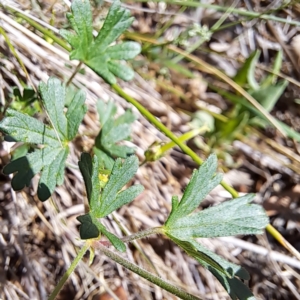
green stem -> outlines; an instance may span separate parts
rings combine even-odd
[[[66,84],[67,88],[68,87],[76,75],[80,70],[80,69],[82,65],[84,63],[80,61],[77,66],[76,68],[68,80]]]
[[[211,130],[209,128],[205,123],[205,125],[199,128],[194,129],[180,136],[178,139],[183,142],[187,141],[200,134]],[[165,144],[161,146],[160,150],[160,154],[162,155],[169,150],[178,145],[172,141],[170,142]]]
[[[85,243],[83,247],[80,250],[77,255],[74,259],[70,266],[64,274],[49,297],[48,300],[54,300],[63,287],[66,282],[75,269],[78,264],[81,260],[88,249],[89,249],[90,245],[87,243]]]
[[[129,235],[121,239],[124,243],[132,242],[133,241],[139,239],[144,238],[150,235],[155,234],[162,234],[162,228],[160,227],[156,227],[148,229],[135,233],[136,234]]]
[[[168,143],[162,143],[154,142],[145,152],[145,160],[143,163],[155,161],[159,159],[169,150],[178,145],[172,141]],[[177,138],[181,141],[184,142],[200,134],[211,130],[209,128],[206,124],[202,126],[202,127],[194,129],[184,134]]]
[[[136,236],[134,235],[132,235],[128,229],[126,227],[118,218],[115,212],[114,213],[113,211],[112,216],[114,220],[125,235],[125,237],[121,240],[125,243],[127,243],[127,238],[129,243],[130,241],[134,246],[140,253],[145,260],[157,275],[159,275],[159,274],[154,264],[142,248],[138,242],[134,239],[131,238]],[[152,233],[153,232],[149,233],[152,234]]]
[[[141,239],[153,234],[164,234],[163,228],[161,227],[154,227],[141,231],[140,231],[134,234],[128,235],[119,239],[124,243],[129,243],[139,239]],[[112,245],[111,242],[107,241],[94,240],[93,242],[93,246],[96,248],[99,243],[106,246],[110,246]]]
[[[180,288],[169,283],[159,277],[156,276],[152,274],[138,266],[128,261],[119,255],[113,252],[104,246],[98,243],[96,247],[104,254],[111,259],[117,263],[137,274],[142,277],[154,284],[171,293],[176,296],[186,300],[201,300],[201,299],[186,292]]]
[[[176,144],[180,147],[182,151],[192,158],[197,164],[202,165],[203,161],[194,151],[185,144],[172,132],[164,125],[153,115],[142,105],[136,100],[127,94],[125,92],[119,85],[115,84],[114,84],[112,85],[111,85],[114,90],[128,102],[135,106],[146,119],[147,119],[154,125],[169,138]],[[223,181],[222,180],[221,184],[234,198],[238,197],[239,195],[237,191],[229,185]]]

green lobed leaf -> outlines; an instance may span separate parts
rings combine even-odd
[[[39,145],[34,151],[28,154],[10,162],[2,171],[6,174],[16,173],[12,180],[12,186],[14,190],[19,190],[29,185],[31,180],[37,173],[41,172],[41,175],[38,187],[38,198],[43,201],[47,200],[54,191],[56,185],[62,185],[64,177],[65,162],[69,152],[68,143],[75,135],[86,111],[84,103],[84,94],[81,92],[77,92],[70,104],[66,114],[64,114],[66,93],[65,88],[57,78],[49,78],[47,84],[43,83],[39,85],[42,101],[48,116],[50,126],[46,125],[34,118],[27,115],[11,109],[7,110],[5,118],[0,123],[0,130],[7,134],[6,139]]]
[[[133,113],[131,109],[127,109],[124,114],[120,115],[116,120],[115,118],[114,125],[117,126],[123,124],[130,124],[134,122],[137,118],[136,117]]]
[[[75,30],[76,34],[74,34],[66,30],[61,30],[60,33],[69,43],[73,49],[70,54],[70,59],[76,59],[84,61],[84,60],[88,59],[89,47],[93,41],[93,35],[92,18],[92,14],[90,4],[88,0],[77,0],[72,2],[72,14],[68,12],[67,17],[73,29]]]
[[[129,124],[122,124],[115,126],[113,120],[108,120],[104,125],[102,129],[101,136],[101,141],[102,143],[107,145],[107,144],[111,145],[121,141],[125,139],[130,135],[131,129]],[[107,148],[109,147],[104,147]]]
[[[58,154],[52,162],[52,163],[47,165],[43,167],[43,171],[41,177],[39,181],[37,195],[38,193],[38,198],[42,201],[44,201],[48,199],[54,191],[57,184],[58,185],[62,185],[64,178],[65,162],[67,158],[67,156],[69,152],[68,148],[61,148],[60,152]]]
[[[88,66],[94,71],[103,79],[108,83],[110,84],[114,84],[117,82],[116,78],[113,73],[114,72],[111,72],[108,65],[109,59],[109,55],[108,53],[104,54],[99,54],[88,60],[84,61],[87,66]]]
[[[117,108],[113,102],[114,101],[109,101],[106,103],[102,100],[99,99],[96,104],[97,110],[99,116],[99,120],[102,127],[103,127],[107,120],[112,119],[113,119],[117,111]]]
[[[98,34],[95,40],[95,45],[97,50],[102,52],[105,51],[108,46],[113,42],[131,25],[135,18],[130,17],[130,11],[121,7],[121,2],[118,0],[114,0],[111,6],[102,28]]]
[[[170,215],[165,224],[165,228],[171,228],[172,224],[177,220],[189,214],[197,208],[201,202],[213,188],[214,188],[221,182],[222,178],[221,174],[214,175],[216,171],[217,167],[217,157],[214,155],[210,155],[208,159],[203,163],[199,170],[194,171],[191,179],[187,187],[181,200],[175,210],[172,209]]]
[[[201,237],[214,237],[229,236],[243,234],[261,234],[268,223],[268,218],[261,206],[254,204],[250,204],[254,197],[254,194],[248,194],[248,195],[228,201],[222,203],[216,206],[208,208],[196,213],[176,219],[171,226],[167,226],[167,230],[169,234],[181,240],[187,240],[188,238]]]
[[[77,217],[77,220],[81,223],[80,228],[80,237],[85,240],[88,239],[96,238],[99,236],[100,232],[98,228],[94,223],[94,221],[89,213],[88,214],[82,215]]]
[[[140,44],[133,42],[127,42],[117,45],[109,46],[132,24],[133,19],[130,15],[129,10],[122,8],[119,0],[115,0],[112,4],[102,27],[95,39],[93,38],[92,29],[92,16],[90,4],[88,0],[73,0],[71,8],[73,13],[67,15],[71,25],[77,34],[72,33],[61,29],[60,34],[69,42],[73,49],[70,55],[70,59],[77,59],[83,62],[92,69],[106,81],[110,84],[116,84],[116,76],[124,80],[131,80],[135,73],[128,67],[113,60],[126,60],[134,58],[141,50]]]
[[[182,241],[170,235],[167,236],[176,243],[180,247],[190,256],[196,259],[199,263],[210,271],[220,282],[231,297],[233,299],[250,300],[254,300],[255,298],[248,287],[240,280],[249,280],[250,278],[248,272],[243,268],[227,261],[216,254],[210,251],[194,240],[190,239],[187,241]]]
[[[94,155],[93,161],[90,155],[86,153],[82,153],[79,163],[79,167],[85,182],[86,189],[90,207],[89,213],[83,216],[78,217],[78,219],[81,223],[80,230],[80,236],[84,239],[94,238],[98,236],[101,231],[119,251],[125,251],[126,248],[123,242],[110,232],[100,223],[98,219],[106,216],[120,207],[130,202],[138,195],[142,192],[143,188],[141,185],[135,185],[121,192],[122,187],[132,179],[138,168],[138,159],[134,156],[128,158],[123,161],[120,159],[117,159],[114,164],[110,176],[102,191],[98,175],[99,169],[99,163],[96,155]]]
[[[117,250],[121,252],[125,252],[126,251],[126,247],[124,243],[116,236],[107,230],[101,223],[97,221],[97,226],[100,232],[105,235],[112,244]]]
[[[120,115],[118,118],[114,119],[117,111],[116,107],[110,100],[107,104],[100,100],[97,104],[97,108],[100,120],[101,125],[101,129],[98,135],[95,140],[94,152],[97,156],[101,165],[107,169],[111,170],[112,166],[113,159],[117,157],[125,158],[129,155],[134,153],[134,149],[130,147],[123,145],[117,144],[123,140],[129,139],[131,132],[131,124],[136,118],[131,110],[126,110],[124,114]]]
[[[145,188],[141,185],[134,185],[125,190],[120,192],[116,197],[114,201],[106,207],[105,206],[105,210],[103,213],[104,215],[108,215],[122,206],[134,200],[144,189]]]
[[[254,300],[256,299],[250,290],[242,281],[235,277],[231,278],[227,277],[222,273],[218,270],[212,267],[213,266],[208,266],[208,270],[216,277],[223,286],[233,300],[239,299],[242,300]]]
[[[87,111],[87,106],[83,103],[85,103],[85,99],[86,97],[84,92],[82,91],[78,91],[75,95],[70,104],[67,111],[66,115],[67,121],[67,126],[68,132],[67,134],[68,140],[72,140],[76,135],[78,131],[79,126],[82,121],[84,116]]]
[[[129,67],[123,64],[120,64],[120,62],[110,61],[108,61],[107,66],[108,66],[108,70],[114,75],[125,81],[129,81],[133,79],[134,77],[134,71]]]
[[[197,252],[206,254],[209,257],[213,260],[227,272],[221,272],[229,275],[226,277],[237,277],[243,280],[249,280],[250,276],[246,269],[242,268],[242,267],[230,262],[229,262],[213,252],[207,249],[199,243],[196,241],[190,238],[189,242],[194,248]],[[208,264],[211,266],[220,271],[219,268],[215,268],[215,266],[211,264]],[[197,256],[196,259],[198,260]]]
[[[128,201],[128,194],[123,194],[123,196],[127,196],[123,199],[119,196],[119,194],[123,186],[129,182],[133,177],[137,171],[138,167],[138,160],[136,156],[132,156],[124,160],[124,164],[120,158],[116,160],[113,168],[108,182],[104,188],[101,197],[100,206],[95,210],[94,215],[99,218],[107,216],[110,212],[118,208],[124,204],[121,203]],[[137,188],[134,190],[135,198],[137,195],[137,191],[141,192],[141,188]],[[130,201],[134,200],[132,198]]]
[[[50,128],[34,118],[19,112],[12,109],[7,109],[5,117],[0,123],[0,130],[6,134],[14,138],[14,140],[26,143],[39,144],[43,144],[55,147],[59,147],[60,143],[54,130]]]
[[[100,191],[101,191],[99,179],[98,175],[99,171],[99,165],[98,161],[97,156],[93,156],[93,161],[91,157],[88,153],[82,153],[81,156],[80,160],[78,163],[81,172],[85,183],[86,188],[87,196],[92,213],[96,210],[99,205],[100,199]]]
[[[114,159],[103,151],[102,150],[95,147],[93,149],[94,154],[97,156],[99,163],[99,165],[100,169],[104,169],[111,170],[113,167],[114,163]]]
[[[116,60],[125,60],[132,59],[137,56],[140,52],[141,50],[139,44],[138,44],[134,42],[123,42],[123,43],[115,45],[110,47],[109,52],[110,50],[110,58]]]
[[[39,85],[39,90],[41,94],[43,104],[47,112],[49,118],[51,122],[51,124],[61,140],[66,140],[68,135],[67,132],[67,121],[66,117],[64,113],[65,97],[65,89],[61,82],[56,78],[50,77],[47,83],[41,82]]]
[[[242,268],[223,259],[196,242],[195,238],[205,237],[203,238],[235,235],[240,234],[255,234],[262,233],[262,229],[266,227],[268,223],[268,218],[261,206],[254,204],[250,204],[254,197],[253,193],[245,196],[228,201],[213,207],[208,208],[198,212],[192,213],[207,194],[219,183],[221,179],[218,175],[214,175],[217,167],[217,156],[211,155],[202,165],[199,170],[194,172],[180,203],[177,196],[172,196],[172,209],[169,217],[163,227],[164,234],[185,250],[187,254],[193,257],[205,267],[211,271],[222,284],[226,290],[233,299],[255,299],[248,287],[238,279],[249,280],[249,274]]]
[[[30,182],[34,175],[41,171],[43,167],[48,165],[52,163],[56,159],[60,152],[62,148],[56,148],[46,147],[42,149],[37,149],[33,152],[27,155],[14,160],[7,165],[3,169],[3,173],[7,175],[14,173],[16,173],[12,180],[12,186],[14,190],[22,190],[25,186],[29,186]]]

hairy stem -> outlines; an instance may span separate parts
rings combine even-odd
[[[142,256],[149,265],[153,270],[155,273],[155,274],[159,276],[159,274],[154,264],[151,259],[146,253],[138,242],[137,240],[132,240],[132,243],[136,249],[140,252]],[[128,242],[124,239],[129,238],[131,235],[130,231],[127,228],[119,219],[116,213],[114,212],[113,211],[112,216],[114,220],[125,235],[127,237],[123,238],[123,242]]]
[[[70,276],[73,272],[79,263],[90,246],[88,243],[85,243],[83,247],[80,250],[77,255],[74,259],[70,266],[64,274],[49,297],[48,300],[54,300],[57,296]]]
[[[128,261],[119,255],[113,252],[104,246],[98,243],[97,245],[97,249],[98,249],[104,254],[111,259],[117,263],[130,270],[149,281],[154,284],[173,294],[182,299],[189,300],[201,300],[201,299],[186,292],[180,288],[169,283],[159,277],[156,276],[152,274],[138,266]]]
[[[126,236],[119,239],[125,243],[129,243],[134,241],[138,239],[144,238],[150,235],[157,234],[164,234],[162,227],[156,227],[152,228],[137,232],[137,233]],[[102,245],[109,246],[112,244],[108,241],[104,241],[94,240],[93,242],[93,246],[98,247],[96,246],[100,243]]]
[[[124,243],[128,243],[133,241],[139,239],[146,237],[153,234],[162,234],[162,228],[160,227],[156,227],[148,229],[147,229],[136,233],[125,237],[121,239]]]

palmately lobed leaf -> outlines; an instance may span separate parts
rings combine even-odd
[[[122,159],[118,159],[116,160],[113,168],[108,182],[104,188],[101,197],[100,206],[95,213],[95,216],[99,217],[103,217],[107,216],[110,212],[115,210],[122,206],[123,202],[122,198],[118,197],[119,193],[123,187],[125,185],[131,180],[137,171],[138,167],[138,160],[136,156],[131,156],[122,163]],[[135,198],[137,195],[135,191]],[[132,198],[130,201],[134,200]],[[141,192],[141,189],[138,190]]]
[[[119,0],[114,0],[110,8],[107,16],[104,23],[95,40],[95,45],[93,51],[95,52],[97,51],[104,52],[108,46],[112,43],[131,25],[135,18],[130,17],[130,11],[121,7],[121,4]]]
[[[127,109],[124,114],[120,115],[116,120],[115,118],[114,125],[117,126],[123,124],[130,124],[134,122],[137,118],[133,113],[131,109]]]
[[[73,0],[71,8],[73,14],[68,14],[68,18],[76,34],[63,30],[59,33],[69,42],[73,49],[70,54],[70,58],[79,60],[83,62],[92,69],[106,81],[110,84],[116,84],[116,76],[124,80],[131,80],[135,73],[127,66],[113,60],[126,60],[134,58],[141,50],[140,44],[133,42],[127,42],[117,45],[109,46],[132,24],[133,19],[127,9],[122,8],[119,0],[115,0],[111,6],[109,12],[101,29],[94,40],[92,33],[92,16],[90,4],[88,0]]]
[[[102,128],[107,121],[108,120],[113,119],[117,111],[117,106],[112,102],[114,101],[109,101],[106,103],[102,100],[99,99],[96,104],[97,110],[99,116],[99,120]]]
[[[176,204],[176,208],[172,209],[171,213],[168,219],[165,224],[167,228],[171,227],[174,222],[179,219],[189,214],[195,210],[204,199],[210,191],[214,188],[221,182],[222,178],[221,174],[215,174],[217,167],[217,159],[215,155],[210,155],[208,159],[203,163],[199,169],[194,172],[190,181],[179,204]]]
[[[249,280],[249,274],[242,268],[223,259],[214,253],[205,248],[194,239],[197,238],[204,238],[226,236],[242,234],[260,234],[267,225],[269,220],[265,212],[261,206],[249,203],[254,199],[254,194],[249,194],[245,196],[224,202],[216,206],[205,209],[199,212],[192,213],[204,198],[221,180],[221,176],[215,175],[217,164],[217,159],[215,155],[211,155],[202,165],[199,170],[194,172],[180,202],[177,196],[172,196],[172,210],[168,219],[163,227],[163,232],[189,255],[193,257],[206,268],[213,273],[215,277],[219,280],[231,297],[233,299],[250,300],[254,300],[255,298],[249,289],[240,279],[245,280]]]
[[[129,81],[133,79],[134,77],[134,71],[129,67],[128,66],[115,61],[109,60],[107,63],[108,69],[112,74],[121,79],[125,81]]]
[[[108,205],[105,208],[105,212],[104,210],[103,215],[107,215],[111,214],[111,213],[124,205],[129,203],[133,201],[144,189],[145,188],[141,185],[134,185],[125,190],[118,193],[114,201],[113,201]]]
[[[107,104],[103,101],[99,100],[97,103],[97,108],[99,116],[101,126],[101,130],[95,140],[94,152],[97,156],[99,160],[100,165],[104,167],[109,170],[111,170],[114,160],[114,158],[120,157],[121,158],[125,158],[134,153],[134,149],[130,147],[118,143],[124,140],[128,140],[130,138],[131,130],[131,123],[135,121],[136,117],[131,110],[126,110],[124,114],[115,119],[115,115],[117,111],[116,106],[110,100]]]
[[[134,156],[125,159],[123,163],[121,159],[116,159],[107,183],[102,192],[98,175],[99,169],[99,164],[96,154],[93,159],[93,161],[89,154],[83,153],[79,162],[79,167],[84,179],[90,206],[90,210],[88,214],[76,218],[81,222],[80,231],[80,235],[82,239],[89,239],[98,237],[100,232],[101,233],[106,236],[116,249],[123,252],[126,250],[125,244],[117,237],[108,231],[101,223],[98,219],[108,215],[122,206],[130,202],[143,191],[143,187],[140,185],[134,185],[127,189],[122,191],[122,187],[132,179],[138,168],[138,159]]]
[[[213,207],[208,208],[204,210],[178,219],[173,222],[172,225],[168,227],[168,233],[181,240],[185,240],[190,237],[192,238],[197,237],[205,237],[203,238],[213,237],[230,236],[242,234],[261,234],[263,229],[265,228],[269,220],[261,206],[254,204],[250,204],[254,197],[253,193],[248,195],[228,201]]]
[[[92,14],[90,4],[88,0],[78,0],[72,2],[72,7],[71,5],[72,13],[67,14],[68,19],[73,29],[75,30],[76,34],[70,32],[66,30],[60,30],[60,34],[69,42],[73,49],[70,54],[70,59],[77,59],[83,61],[88,59],[89,48],[93,41],[93,35],[92,18]]]
[[[14,173],[15,174],[12,180],[12,186],[14,190],[22,190],[25,186],[29,186],[30,182],[34,175],[41,171],[43,167],[48,166],[54,162],[59,156],[61,152],[62,148],[56,148],[46,147],[42,149],[37,149],[33,152],[25,156],[19,158],[13,161],[4,167],[3,173],[7,175]]]
[[[37,173],[41,172],[41,175],[38,186],[38,196],[41,201],[47,200],[55,190],[56,185],[62,185],[64,177],[65,164],[69,151],[68,144],[75,136],[86,111],[85,100],[85,94],[80,91],[73,97],[66,114],[64,114],[66,98],[65,86],[56,78],[49,78],[48,82],[39,84],[42,101],[46,111],[50,126],[46,125],[34,118],[11,109],[7,110],[5,118],[0,123],[0,129],[15,141],[29,143],[39,145],[39,147],[32,152],[13,161],[3,168],[3,173],[8,174],[15,173],[12,182],[12,187],[16,190],[20,190],[26,186],[29,186],[31,180]]]
[[[115,126],[113,120],[109,121],[103,126],[101,134],[101,143],[104,145],[112,145],[116,143],[126,139],[130,134],[131,130],[130,124],[122,124]],[[104,147],[109,151],[109,147]]]

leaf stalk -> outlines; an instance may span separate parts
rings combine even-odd
[[[201,300],[201,298],[199,298],[191,294],[186,292],[180,288],[156,276],[136,265],[128,261],[119,255],[110,250],[106,247],[98,243],[97,245],[97,249],[99,250],[108,257],[117,263],[130,270],[149,281],[154,284],[169,292],[178,297],[185,300]]]
[[[56,299],[57,296],[63,287],[66,282],[77,266],[87,251],[89,249],[90,245],[87,241],[82,248],[80,250],[77,255],[74,259],[70,266],[64,274],[49,297],[48,300],[52,300]]]

